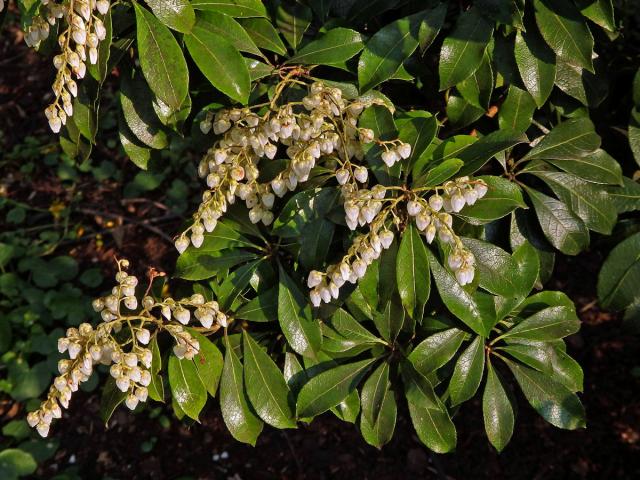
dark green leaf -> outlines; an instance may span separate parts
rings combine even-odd
[[[386,361],[378,366],[365,382],[362,388],[361,395],[362,414],[365,418],[369,425],[376,425],[386,394],[390,387],[389,376],[389,365]]]
[[[487,372],[487,378],[483,395],[483,414],[485,428],[489,441],[500,453],[509,442],[513,433],[515,418],[512,404],[501,379],[489,362]]]
[[[267,322],[276,321],[278,317],[278,287],[276,286],[262,293],[241,307],[235,314],[235,318],[256,322]]]
[[[459,215],[470,223],[479,224],[487,223],[503,217],[507,215],[517,208],[526,208],[521,189],[517,184],[506,179],[495,176],[479,176],[478,179],[484,180],[488,187],[488,191],[486,195],[480,199],[472,206],[466,206]]]
[[[376,423],[372,425],[368,422],[364,415],[361,415],[361,421],[360,426],[361,432],[365,441],[376,448],[380,448],[391,440],[395,427],[397,412],[397,406],[394,392],[389,388],[385,393]]]
[[[169,27],[177,31],[184,33],[189,33],[195,22],[195,12],[188,0],[173,0],[169,1],[163,0],[146,0],[146,2],[159,20]]]
[[[194,330],[190,330],[191,335],[198,340],[200,348],[198,354],[194,357],[193,362],[195,365],[199,376],[203,384],[210,395],[215,397],[218,387],[224,363],[222,354],[216,345],[211,342],[208,338]]]
[[[458,175],[470,175],[474,173],[487,163],[489,160],[498,154],[519,144],[528,142],[528,138],[523,133],[508,129],[503,129],[493,132],[481,138],[457,154],[457,157],[465,163]]]
[[[201,10],[211,10],[229,15],[236,18],[257,17],[267,17],[267,12],[262,0],[191,0],[191,4],[194,9]]]
[[[494,85],[494,76],[491,64],[491,60],[487,52],[484,52],[483,61],[474,73],[466,79],[456,85],[456,88],[465,100],[472,105],[485,111],[488,110],[492,92]]]
[[[615,310],[622,310],[640,298],[640,292],[638,288],[640,284],[640,233],[636,233],[623,241],[613,249],[605,261],[599,273],[598,280],[598,296],[603,307]]]
[[[122,391],[116,386],[115,379],[109,377],[106,382],[102,392],[100,403],[100,417],[105,424],[107,425],[116,408],[125,400],[127,393]]]
[[[168,374],[171,391],[173,397],[183,412],[192,419],[197,420],[201,411],[206,403],[207,397],[207,391],[199,376],[198,371],[194,361],[186,359],[178,359],[175,355],[170,355],[168,365]]]
[[[528,24],[526,32],[517,32],[516,36],[514,53],[519,72],[523,82],[538,108],[542,107],[548,98],[553,88],[556,75],[556,61],[554,52],[548,46],[538,32],[537,27],[533,24]]]
[[[223,37],[239,51],[251,53],[258,56],[262,56],[262,54],[243,26],[230,16],[214,11],[207,11],[198,13],[196,27]],[[260,20],[258,19],[253,19],[249,21]]]
[[[161,357],[157,341],[157,336],[154,336],[150,343],[149,347],[152,353],[152,362],[150,370],[151,376],[151,382],[148,387],[149,397],[154,400],[164,402],[164,389],[163,378],[159,373],[162,368],[162,357]]]
[[[410,317],[416,319],[421,313],[430,295],[430,280],[429,265],[424,242],[414,225],[410,224],[403,234],[397,256],[396,272],[398,289],[402,302]]]
[[[567,172],[575,175],[589,182],[601,184],[608,184],[623,185],[622,171],[619,163],[605,151],[601,149],[598,149],[586,156],[570,158],[559,160],[549,160],[553,165]]]
[[[473,397],[480,386],[484,371],[485,353],[483,338],[478,336],[473,341],[458,358],[449,385],[449,393],[453,405],[459,404]]]
[[[315,64],[326,65],[339,64],[351,58],[361,51],[363,46],[361,35],[356,31],[346,28],[336,28],[329,31],[318,39],[311,42],[306,45],[301,49],[286,63],[303,64]]]
[[[536,104],[532,96],[526,91],[521,89],[514,85],[510,85],[508,91],[507,96],[500,109],[498,117],[500,129],[510,129],[516,132],[525,132],[531,124],[533,118],[533,114],[536,108]]]
[[[275,21],[278,28],[291,47],[296,50],[300,43],[305,32],[308,28],[311,22],[313,15],[311,9],[305,5],[296,2],[283,4],[278,5],[275,16]]]
[[[431,373],[444,365],[454,356],[460,347],[466,335],[464,331],[456,328],[452,328],[434,334],[424,340],[416,346],[408,357],[418,372],[424,375]]]
[[[276,53],[282,55],[286,55],[286,48],[279,35],[278,32],[269,20],[262,18],[251,18],[239,21],[255,44],[259,47]]]
[[[594,130],[592,122],[587,118],[577,118],[568,120],[558,125],[537,144],[524,158],[529,159],[559,160],[570,159],[577,157],[583,157],[594,152],[600,145],[600,138]]]

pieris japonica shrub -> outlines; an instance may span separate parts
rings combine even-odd
[[[255,444],[264,426],[294,428],[328,412],[358,427],[367,443],[380,448],[392,438],[398,414],[408,413],[420,440],[435,452],[449,452],[456,447],[455,413],[473,398],[480,397],[488,440],[500,451],[508,444],[515,427],[515,388],[553,426],[570,429],[585,427],[585,413],[577,393],[584,387],[581,367],[567,352],[563,339],[581,327],[573,303],[563,292],[545,290],[557,252],[574,256],[588,247],[591,233],[610,234],[619,215],[638,209],[640,188],[602,147],[588,112],[609,95],[599,72],[607,66],[594,50],[594,37],[615,38],[616,28],[611,3],[555,0],[449,2],[398,0],[299,1],[255,0],[124,0],[19,0],[27,43],[53,55],[53,102],[43,110],[65,153],[82,161],[101,140],[100,111],[116,108],[120,119],[117,132],[124,151],[138,167],[151,170],[174,141],[189,141],[201,159],[192,165],[202,180],[201,202],[181,231],[173,232],[179,256],[173,278],[160,287],[129,272],[134,258],[116,260],[118,270],[112,290],[92,303],[96,314],[59,340],[59,372],[40,408],[28,414],[28,422],[46,437],[80,385],[99,369],[107,373],[102,412],[105,422],[121,403],[133,411],[146,401],[170,402],[177,416],[198,419],[206,404],[218,402],[229,431],[239,441]],[[118,93],[110,102],[107,83]]]

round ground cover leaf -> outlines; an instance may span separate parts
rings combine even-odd
[[[556,427],[570,430],[586,427],[584,408],[576,395],[563,385],[550,378],[549,375],[540,372],[512,361],[506,361],[529,403],[543,418]]]
[[[550,95],[554,85],[556,74],[556,67],[555,54],[548,46],[540,35],[535,25],[527,25],[527,32],[518,32],[516,34],[514,51],[517,67],[523,82],[538,107],[542,107]]]
[[[188,0],[145,0],[157,18],[170,28],[183,33],[189,33],[195,22],[195,12]]]
[[[524,158],[529,159],[561,160],[566,159],[572,159],[576,157],[583,157],[597,150],[600,146],[600,138],[594,129],[593,124],[589,118],[581,118],[571,119],[559,124],[538,143]]]
[[[294,413],[289,403],[290,392],[282,373],[271,358],[251,337],[245,330],[243,336],[244,368],[244,379],[249,399],[257,414],[267,423],[277,428],[295,428]]]
[[[464,12],[459,16],[454,29],[444,41],[440,54],[439,70],[440,82],[440,91],[453,86],[471,76],[480,66],[483,60],[484,53],[493,32],[493,25],[480,12],[478,8],[473,8]]]
[[[12,480],[22,476],[34,474],[37,468],[37,464],[32,455],[29,453],[20,449],[14,448],[8,448],[0,451],[0,478],[7,480]]]
[[[358,78],[361,93],[366,92],[394,75],[403,63],[415,50],[419,44],[419,30],[425,16],[425,11],[397,20],[380,29],[369,39],[359,60],[358,69]]]
[[[312,417],[320,414],[339,404],[356,388],[376,359],[372,358],[339,366],[323,372],[310,379],[301,389],[297,401],[297,418]]]
[[[640,298],[640,257],[640,232],[623,241],[613,249],[605,261],[599,273],[597,286],[598,296],[603,307],[615,310],[622,310]]]
[[[189,75],[187,66],[181,49],[170,30],[164,25],[149,11],[141,7],[138,3],[134,3],[137,28],[137,44],[139,51],[140,62],[144,76],[152,91],[166,104],[175,110],[179,109],[188,92]]]
[[[499,452],[503,450],[510,440],[513,433],[515,419],[513,407],[502,381],[489,362],[487,372],[487,378],[483,395],[483,413],[485,429],[490,442]]]
[[[326,65],[339,64],[351,58],[361,51],[363,47],[362,37],[359,32],[346,28],[336,28],[329,31],[318,39],[307,44],[294,55],[287,63],[302,64],[311,64]]]
[[[253,412],[248,403],[243,378],[243,367],[227,336],[225,340],[225,357],[222,375],[220,382],[220,406],[223,418],[229,431],[236,440],[254,445],[263,427],[263,421]]]
[[[234,46],[223,37],[196,23],[190,35],[185,36],[185,44],[196,64],[212,85],[230,98],[243,104],[247,103],[250,90],[250,78],[248,69],[242,56]]]
[[[593,72],[592,54],[593,48],[593,37],[586,23],[580,13],[571,2],[563,0],[534,0],[535,19],[542,37],[558,56],[567,62]]]

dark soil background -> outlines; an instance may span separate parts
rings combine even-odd
[[[640,479],[640,378],[632,374],[640,365],[640,339],[625,332],[619,316],[599,310],[595,298],[597,272],[606,252],[593,250],[575,258],[560,258],[550,288],[566,291],[576,303],[583,325],[581,332],[568,339],[569,351],[585,370],[585,393],[581,396],[587,410],[588,428],[580,431],[563,431],[546,424],[520,396],[516,429],[511,443],[500,456],[492,449],[484,434],[480,401],[476,399],[465,404],[454,420],[458,428],[458,451],[447,455],[434,455],[421,446],[401,406],[394,440],[380,451],[366,445],[354,425],[344,424],[329,414],[298,430],[279,431],[266,427],[255,448],[232,440],[213,401],[202,416],[202,423],[189,426],[172,418],[169,405],[152,415],[149,410],[133,415],[119,408],[106,430],[98,418],[99,394],[77,394],[70,411],[51,431],[61,445],[55,457],[39,469],[38,478],[49,478],[75,464],[82,478],[159,479],[186,477],[201,479],[394,479],[405,478],[438,479],[584,479]],[[14,30],[0,39],[0,129],[5,132],[5,150],[28,135],[48,134],[42,110],[49,92],[52,69],[50,63],[26,49],[18,31]],[[98,252],[91,241],[70,251],[81,262],[107,264],[113,254],[138,260],[143,264],[171,269],[175,256],[166,239],[131,221],[119,233],[119,242],[105,238],[106,246]],[[92,209],[143,219],[151,214],[149,208],[124,209],[116,189],[87,187],[86,217],[95,220]],[[15,192],[23,200],[48,202],[61,192],[55,176],[17,179]],[[0,413],[0,424],[21,413],[19,406]],[[178,229],[175,218],[161,227],[169,236]],[[159,420],[165,413],[170,422]]]

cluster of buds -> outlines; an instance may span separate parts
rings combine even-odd
[[[443,199],[443,207],[445,211],[457,213],[466,205],[474,205],[477,200],[485,196],[488,190],[487,184],[481,179],[472,180],[467,176],[463,176],[452,181],[448,181],[441,186],[444,192]]]
[[[229,320],[215,301],[206,301],[201,293],[179,300],[169,298],[159,301],[150,296],[144,296],[139,306],[135,290],[139,280],[125,271],[129,264],[127,260],[118,260],[117,284],[107,296],[96,299],[92,304],[95,311],[100,313],[103,321],[95,327],[83,322],[78,328],[70,328],[64,337],[57,340],[60,353],[67,353],[69,358],[61,360],[58,365],[59,373],[49,390],[47,398],[37,410],[28,414],[26,421],[43,436],[47,436],[52,420],[61,417],[61,407],[68,408],[72,393],[78,390],[80,384],[88,380],[97,364],[110,365],[110,373],[118,389],[126,394],[125,403],[132,411],[141,402],[146,401],[152,377],[151,371],[153,355],[149,345],[153,336],[164,330],[172,336],[175,342],[173,352],[179,358],[193,359],[200,349],[199,341],[182,325],[188,325],[194,316],[205,330],[216,331],[220,326],[227,327]]]
[[[78,88],[75,79],[81,79],[85,76],[87,59],[91,64],[97,63],[99,42],[106,38],[106,28],[98,15],[105,15],[110,7],[110,0],[65,0],[58,2],[51,0],[41,0],[39,15],[34,17],[25,34],[25,40],[29,46],[36,46],[48,37],[51,26],[55,26],[58,21],[64,22],[66,27],[58,37],[58,44],[62,52],[55,56],[53,62],[57,72],[52,88],[55,95],[55,101],[44,110],[52,131],[57,133],[66,122],[67,118],[73,115],[73,98],[77,96]]]
[[[309,179],[312,170],[323,159],[329,159],[332,164],[339,161],[342,171],[349,175],[354,169],[349,160],[354,158],[361,160],[364,156],[363,145],[374,141],[373,130],[357,127],[359,114],[373,101],[349,101],[343,98],[341,90],[316,82],[309,84],[307,94],[301,101],[277,105],[277,99],[289,81],[286,77],[277,87],[277,93],[261,115],[248,108],[235,108],[209,113],[200,125],[201,131],[222,136],[207,153],[198,166],[199,175],[206,180],[209,190],[204,192],[202,203],[195,214],[192,226],[177,239],[175,245],[179,252],[183,252],[191,243],[197,248],[202,245],[205,231],[211,232],[220,218],[237,198],[245,202],[252,222],[268,225],[275,219],[272,210],[276,197],[281,197]],[[280,148],[289,160],[285,169],[269,182],[258,182],[260,160],[274,160]],[[356,178],[366,182],[367,170],[363,167],[355,168]],[[349,179],[340,173],[345,183]]]
[[[402,142],[398,140],[393,141],[380,143],[384,149],[384,150],[381,156],[382,161],[389,167],[391,167],[402,159],[410,158],[412,149],[410,144]]]

